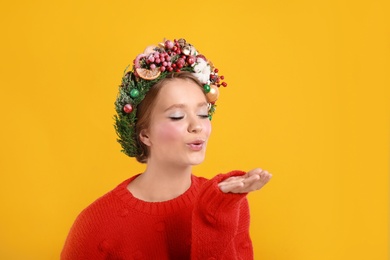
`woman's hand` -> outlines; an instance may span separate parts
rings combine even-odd
[[[271,178],[273,176],[268,171],[260,169],[259,167],[248,172],[242,176],[236,176],[230,177],[223,181],[218,184],[221,191],[225,193],[246,193],[261,189]]]

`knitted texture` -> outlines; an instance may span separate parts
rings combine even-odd
[[[230,173],[217,176],[210,180],[192,175],[192,183],[190,188],[177,198],[163,202],[146,202],[136,198],[127,190],[127,186],[136,176],[124,181],[113,190],[97,200],[79,214],[70,231],[61,254],[61,260],[76,259],[90,260],[109,259],[178,259],[182,260],[191,259],[253,259],[253,249],[249,234],[249,209],[245,194],[225,194],[220,191],[217,184],[230,176],[241,175],[245,172],[235,171]]]

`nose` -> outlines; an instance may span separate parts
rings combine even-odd
[[[188,132],[193,133],[200,133],[202,130],[203,129],[200,119],[196,118],[192,118],[190,122],[189,123],[188,128]]]

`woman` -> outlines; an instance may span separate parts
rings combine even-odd
[[[218,175],[210,180],[192,175],[192,166],[199,164],[204,160],[207,143],[211,130],[210,120],[215,108],[219,86],[226,86],[218,72],[204,56],[199,54],[193,46],[181,39],[177,41],[166,41],[158,46],[149,47],[135,59],[133,69],[123,77],[116,103],[117,114],[115,127],[124,153],[147,165],[144,173],[133,176],[93,203],[79,215],[70,231],[61,255],[62,259],[253,259],[253,250],[249,234],[249,211],[246,194],[261,188],[270,180],[271,174],[259,168],[248,172],[236,171]]]

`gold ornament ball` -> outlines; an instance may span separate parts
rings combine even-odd
[[[215,85],[210,85],[210,90],[206,95],[207,100],[211,103],[216,101],[218,99],[219,95],[219,88]]]

